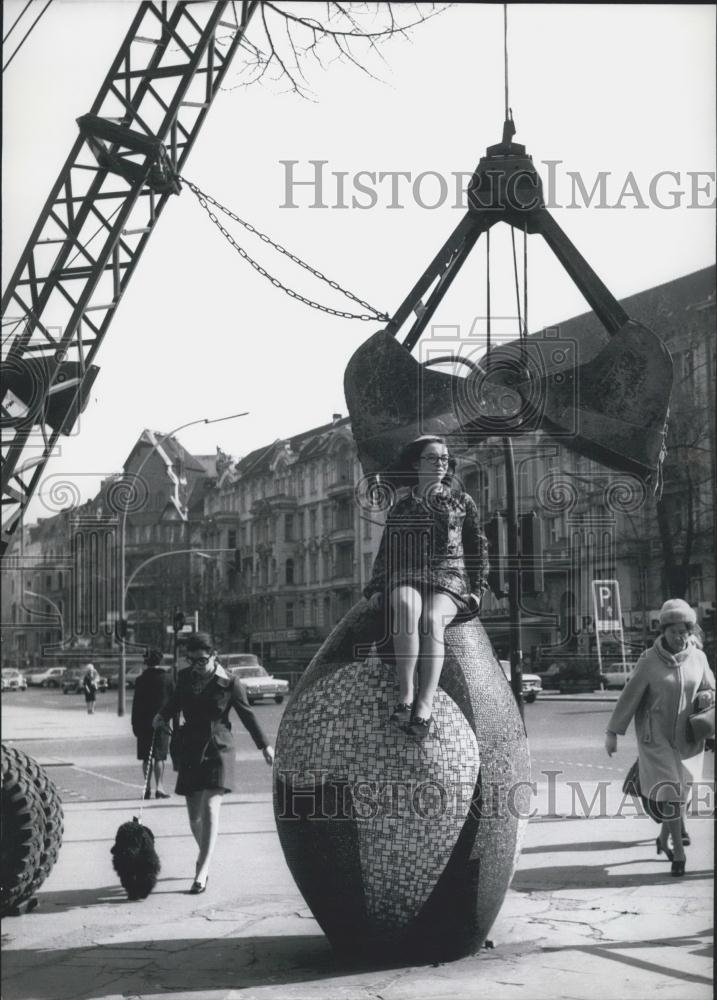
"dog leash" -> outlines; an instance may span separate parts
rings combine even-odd
[[[145,797],[149,788],[151,783],[152,767],[155,748],[155,742],[157,734],[154,730],[151,743],[150,750],[147,762],[147,766],[145,782],[143,787],[141,800],[140,803],[139,813],[137,820],[140,824],[142,821],[142,814],[144,806]]]

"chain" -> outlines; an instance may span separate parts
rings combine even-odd
[[[341,286],[270,238],[207,194],[186,178],[180,177],[193,193],[211,220],[234,249],[261,275],[269,280],[273,286],[280,289],[292,298],[322,312],[341,318],[365,321],[388,321],[389,317]],[[358,314],[334,309],[307,298],[287,286],[270,274],[241,247],[223,225],[209,206],[214,206],[229,217],[296,264],[361,306],[371,313]]]

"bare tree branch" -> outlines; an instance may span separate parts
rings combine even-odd
[[[284,91],[309,99],[313,97],[305,69],[308,60],[324,69],[335,60],[348,63],[374,80],[380,80],[366,62],[375,56],[388,66],[381,47],[396,37],[408,41],[412,30],[452,7],[453,3],[401,4],[383,3],[327,2],[319,9],[325,13],[322,19],[292,11],[289,5],[262,0],[258,22],[262,36],[260,40],[243,38],[240,46],[245,56],[244,63],[238,70],[239,83],[221,88],[229,91],[262,82],[286,85]]]

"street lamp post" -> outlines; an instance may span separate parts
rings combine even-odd
[[[126,673],[126,633],[127,629],[126,614],[126,595],[129,585],[139,569],[155,556],[141,564],[132,574],[129,583],[125,583],[126,573],[126,525],[128,510],[126,506],[123,512],[120,543],[120,612],[118,634],[121,646],[120,653],[120,666],[118,682],[118,705],[117,712],[118,716],[124,716],[126,709],[125,683]],[[139,476],[146,463],[154,452],[176,433],[191,426],[217,423],[239,418],[248,415],[248,411],[217,418],[201,418],[190,421],[176,427],[164,435],[152,445],[149,453],[145,457],[134,475]]]
[[[126,598],[133,581],[140,571],[150,564],[161,559],[173,556],[190,554],[205,559],[210,560],[218,557],[200,550],[188,548],[155,554],[147,558],[134,569],[128,581],[124,584],[124,560],[122,564],[122,571],[123,587],[121,595],[121,600],[123,631],[126,626]],[[118,715],[123,715],[126,707],[124,684],[126,673],[126,635],[122,634],[122,640],[120,658],[118,701]],[[176,671],[176,628],[175,630],[175,673]]]

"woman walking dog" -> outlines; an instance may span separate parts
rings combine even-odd
[[[273,763],[273,750],[248,703],[245,691],[238,678],[231,678],[216,660],[211,638],[204,633],[196,633],[187,638],[186,655],[190,665],[178,673],[176,689],[154,718],[153,725],[155,729],[165,728],[171,718],[182,712],[185,721],[178,733],[176,794],[185,795],[190,827],[199,849],[194,881],[189,893],[196,894],[203,893],[207,886],[209,869],[218,833],[220,809],[224,793],[232,791],[234,786],[235,749],[229,715],[233,707],[269,766]]]
[[[609,757],[617,751],[617,734],[623,735],[634,716],[638,748],[640,794],[647,813],[662,826],[656,842],[657,855],[664,854],[671,863],[671,875],[684,876],[686,859],[684,847],[683,818],[690,784],[701,778],[705,740],[695,740],[689,725],[689,716],[709,700],[714,704],[715,678],[696,638],[696,614],[689,604],[679,598],[665,601],[660,613],[660,634],[651,648],[642,654],[614,709],[606,730],[605,747]]]

